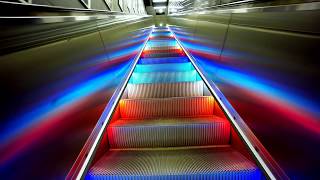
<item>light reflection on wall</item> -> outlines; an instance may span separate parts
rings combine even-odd
[[[320,130],[320,105],[315,95],[314,97],[314,90],[309,88],[308,82],[302,83],[295,83],[296,76],[291,75],[289,70],[280,72],[272,69],[271,63],[277,63],[276,66],[287,67],[286,61],[274,60],[267,59],[266,57],[256,57],[248,52],[240,52],[225,48],[221,54],[221,47],[217,47],[205,37],[194,35],[193,31],[186,28],[172,27],[177,37],[196,59],[198,64],[204,69],[209,78],[215,82],[238,112],[244,119],[258,137],[289,175],[290,177],[303,178],[314,176],[316,174],[301,174],[304,172],[310,172],[315,173],[314,167],[317,163],[317,155],[313,156],[319,150]],[[250,60],[244,61],[238,56],[251,58]],[[303,69],[303,64],[301,64],[301,71],[305,71],[308,69]]]
[[[1,141],[0,152],[0,171],[4,178],[21,178],[22,174],[14,174],[12,169],[20,167],[19,163],[29,166],[24,168],[24,172],[29,171],[44,171],[39,173],[48,178],[54,176],[53,178],[63,179],[73,162],[64,162],[63,158],[69,155],[75,158],[75,154],[79,153],[82,144],[77,141],[86,139],[93,127],[109,98],[127,71],[129,66],[145,40],[151,29],[144,29],[133,32],[128,36],[123,38],[109,46],[107,54],[98,55],[71,67],[62,68],[59,73],[76,71],[72,75],[58,81],[32,93],[31,98],[38,101],[31,104],[21,104],[17,103],[17,107],[23,110],[4,122],[1,127],[0,137]],[[41,154],[33,154],[34,148],[41,152],[47,152],[59,146],[60,149],[66,148],[65,154],[52,154],[52,157],[43,157],[43,159],[51,160],[48,164],[41,169],[41,164],[35,164],[41,156]],[[50,166],[59,167],[61,174],[54,174],[55,171],[50,172]],[[33,158],[36,162],[22,162],[27,158]],[[64,144],[76,147],[60,147]],[[75,134],[68,134],[72,129]]]

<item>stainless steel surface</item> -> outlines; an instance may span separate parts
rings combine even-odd
[[[260,7],[248,8],[244,8],[225,10],[219,10],[215,12],[239,13],[243,13],[258,12],[282,12],[301,11],[306,11],[319,10],[320,8],[320,2],[311,2],[313,3],[309,3],[293,4],[287,5],[269,6]]]
[[[52,23],[71,22],[83,21],[96,20],[105,20],[111,23],[115,21],[111,21],[109,20],[124,19],[129,19],[134,20],[139,18],[148,17],[148,16],[127,15],[98,15],[88,16],[84,15],[82,16],[32,16],[34,17],[27,16],[23,17],[23,16],[8,17],[4,16],[0,17],[0,19],[4,24],[6,21],[10,21],[12,23],[18,23],[20,22],[34,24]]]
[[[122,11],[119,7],[119,5],[118,0],[112,0],[106,1],[108,0],[73,0],[63,1],[47,0],[29,1],[21,0],[20,2],[0,1],[1,4],[10,4],[20,6],[28,7],[49,8],[63,10],[79,11],[88,12],[109,12],[110,10],[114,12],[122,12]],[[143,0],[133,0],[132,3],[124,2],[125,7],[123,11],[124,13],[139,14],[146,14],[144,5],[143,4]]]
[[[131,24],[142,25],[146,22],[145,26],[151,26],[152,20],[149,16],[123,15],[98,15],[96,16],[54,16],[32,17],[0,17],[0,21],[2,26],[2,30],[0,42],[0,48],[1,50],[0,54],[8,54],[8,53],[33,47],[50,43],[95,32],[99,29],[106,27],[115,26],[127,23],[127,24],[121,26],[126,26]],[[15,30],[11,30],[14,26]]]
[[[7,54],[13,52],[62,40],[90,33],[95,31],[99,28],[107,26],[112,26],[123,23],[141,22],[150,17],[144,13],[144,14],[113,11],[92,10],[73,8],[67,8],[43,5],[25,4],[0,1],[0,23],[2,31],[0,38],[0,54]]]
[[[197,1],[192,1],[187,5],[181,4],[179,9],[178,7],[178,12],[173,12],[168,14],[175,15],[180,15],[194,13],[204,14],[209,11],[214,11],[217,13],[236,13],[259,12],[278,12],[295,11],[318,10],[320,7],[319,2],[316,1],[312,2],[298,1],[292,2],[288,1],[287,4],[284,0],[284,2],[277,3],[277,1],[269,1],[272,3],[268,3],[268,1],[246,0],[238,1],[210,6],[210,2],[205,1],[199,4]],[[176,5],[172,2],[173,9]],[[169,7],[170,9],[170,2]]]
[[[277,6],[268,7],[246,8],[239,9],[219,10],[202,11],[198,11],[191,13],[183,14],[176,16],[169,16],[167,20],[169,24],[174,24],[178,26],[182,26],[185,28],[191,28],[191,31],[195,32],[200,31],[207,31],[212,28],[218,28],[218,26],[231,24],[234,25],[249,27],[266,29],[283,31],[307,33],[316,34],[320,33],[320,28],[315,21],[320,18],[320,2],[315,2],[313,3],[297,4]],[[195,27],[199,24],[201,25],[202,23],[206,25],[201,28]],[[204,34],[200,33],[196,33],[203,37]],[[205,24],[209,22],[210,23],[214,23],[217,25],[209,24]],[[216,31],[212,31],[213,34]]]
[[[63,10],[80,11],[86,12],[90,11],[101,12],[107,12],[103,10],[92,9],[90,10],[83,8],[78,8],[66,7],[58,6],[54,6],[39,4],[23,3],[12,2],[4,1],[0,1],[0,3],[5,4],[10,4],[15,5],[29,7],[33,7],[31,6],[35,7],[48,8],[54,8]]]

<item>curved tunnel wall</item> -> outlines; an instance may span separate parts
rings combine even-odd
[[[43,39],[50,39],[50,35],[54,37],[58,34],[58,38],[51,38],[54,42],[28,48],[0,56],[1,100],[1,124],[0,128],[1,136],[0,177],[7,179],[36,178],[43,179],[64,179],[97,121],[109,99],[125,74],[127,69],[150,32],[150,27],[153,23],[152,19],[147,18],[132,20],[123,20],[119,22],[110,24],[104,20],[93,21],[94,26],[89,27],[90,31],[81,32],[81,27],[71,30],[78,34],[70,35],[63,30],[72,28],[69,23],[39,24],[39,31],[35,26],[22,24],[15,32],[24,32],[23,28],[28,29],[28,37],[35,33],[48,32]],[[19,44],[28,44],[28,38],[22,38],[17,34],[11,37],[27,40]],[[58,32],[55,36],[49,33],[46,27],[54,31]],[[11,24],[7,29],[14,31]]]
[[[177,37],[196,59],[198,64],[203,67],[206,72],[222,91],[234,107],[275,159],[291,178],[303,179],[308,178],[314,178],[319,175],[316,168],[319,161],[320,141],[320,97],[318,93],[320,88],[317,82],[320,77],[319,68],[319,61],[320,57],[319,50],[320,30],[316,22],[320,15],[320,11],[274,12],[224,13],[208,12],[177,16],[170,16],[162,22],[168,24],[175,33]]]
[[[8,179],[24,177],[63,179],[74,161],[108,101],[127,69],[126,69],[148,33],[150,29],[140,29],[156,24],[172,24],[172,29],[221,90],[268,150],[292,178],[311,178],[317,175],[317,162],[319,162],[319,106],[319,86],[317,82],[319,78],[319,30],[316,21],[319,17],[319,11],[301,11],[295,12],[245,13],[234,14],[222,13],[194,14],[176,17],[159,17],[154,21],[147,19],[104,25],[103,21],[94,22],[89,31],[79,32],[70,37],[63,31],[56,31],[55,35],[59,34],[59,38],[51,38],[49,43],[41,43],[32,48],[28,43],[33,39],[26,37],[21,44],[24,48],[18,52],[3,55],[2,50],[0,58],[1,100],[0,152],[0,176]],[[6,30],[30,34],[38,31],[37,36],[47,38],[43,26],[54,30],[58,27],[70,28],[71,24],[50,23],[34,29],[32,25],[9,26]],[[11,39],[21,39],[18,35],[9,33]],[[82,24],[76,23],[79,31]],[[3,26],[1,36],[5,34]],[[4,45],[2,37],[0,44]]]

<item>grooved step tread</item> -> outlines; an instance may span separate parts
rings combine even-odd
[[[180,47],[176,46],[172,46],[166,45],[168,46],[148,46],[144,49],[147,50],[164,50],[177,49]]]
[[[178,52],[174,52],[172,53],[156,53],[150,54],[152,53],[148,54],[144,54],[140,57],[147,58],[159,58],[174,57],[180,57],[184,54]]]
[[[154,98],[158,98],[179,97],[184,97],[201,96],[203,95],[204,85],[202,81],[198,81],[194,82],[187,82],[165,83],[159,83],[135,84],[131,84],[129,83],[127,87],[128,97],[130,99]]]
[[[176,46],[174,47],[178,46],[178,43],[175,41],[159,41],[151,40],[146,46],[146,48],[155,47],[169,47]]]
[[[172,63],[154,64],[137,64],[134,70],[134,72],[141,73],[161,72],[182,72],[195,70],[194,69],[191,63],[192,62],[187,62],[185,63]]]
[[[212,116],[197,117],[193,117],[177,118],[178,117],[173,118],[167,117],[144,119],[119,119],[111,123],[110,123],[109,127],[114,127],[119,126],[123,127],[124,126],[135,126],[133,127],[141,126],[145,127],[146,126],[181,126],[191,124],[191,125],[196,124],[210,124],[221,123],[225,123],[229,124],[228,120],[222,118],[217,116],[212,115]]]
[[[142,58],[139,60],[139,64],[155,64],[172,63],[180,63],[189,62],[189,59],[186,57],[162,57],[158,58],[154,57],[155,58]]]
[[[170,53],[174,54],[179,53],[183,55],[183,50],[178,48],[177,46],[176,48],[170,49],[145,49],[143,53],[145,55],[161,54],[172,54]]]
[[[167,117],[190,117],[207,116],[214,115],[215,111],[215,105],[214,107],[215,102],[214,98],[210,96],[199,96],[197,97],[185,97],[163,98],[137,99],[122,99],[120,102],[120,113],[122,118],[146,118]]]
[[[111,122],[107,129],[109,140],[110,148],[126,148],[167,147],[190,146],[220,145],[228,144],[230,136],[230,123],[225,119],[215,116],[207,116],[209,117],[186,118],[166,118],[144,119],[119,119],[113,122]]]
[[[201,77],[197,74],[196,70],[188,70],[190,71],[186,71],[178,72],[180,71],[164,72],[143,72],[145,73],[135,72],[133,73],[130,80],[129,79],[129,83],[135,84],[152,83],[163,83],[182,82],[193,82],[201,79]]]
[[[187,179],[236,179],[261,179],[261,173],[255,164],[254,164],[241,154],[230,147],[212,147],[214,148],[176,149],[146,150],[111,150],[104,154],[104,155],[101,159],[97,161],[89,171],[87,178],[96,179],[94,178],[113,179],[117,178],[124,179]]]

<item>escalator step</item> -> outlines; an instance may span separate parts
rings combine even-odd
[[[179,54],[183,55],[183,50],[176,47],[171,49],[168,48],[164,49],[165,48],[160,49],[144,50],[143,53],[145,53],[141,56],[146,57],[147,57],[151,55],[158,54],[175,54],[179,53]]]
[[[153,83],[165,83],[184,82],[194,82],[199,80],[202,78],[197,74],[196,70],[190,70],[192,71],[178,72],[162,72],[142,73],[138,73],[134,72],[132,75],[130,80],[129,83],[134,84]]]
[[[217,179],[221,180],[230,179],[261,179],[262,174],[258,167],[241,154],[230,147],[217,147],[213,148],[179,149],[172,148],[153,150],[111,150],[104,154],[102,158],[96,162],[89,172],[86,178],[91,179],[128,179],[132,180],[145,179],[168,179],[172,180],[183,179],[193,179],[197,180],[210,179]]]
[[[142,58],[152,58],[167,57],[180,57],[184,56],[184,53],[180,52],[176,51],[178,52],[174,52],[170,53],[172,52],[156,53],[146,53],[141,55]]]
[[[224,145],[229,144],[230,132],[230,123],[225,119],[215,116],[207,116],[209,117],[195,118],[168,118],[146,119],[132,119],[128,120],[124,119],[119,119],[113,122],[111,122],[107,130],[110,148],[144,148],[167,147],[190,146]]]
[[[171,46],[177,47],[178,45],[179,44],[175,41],[173,40],[168,41],[167,39],[167,41],[159,40],[160,41],[154,40],[150,40],[146,46],[146,48],[153,47],[173,47]]]
[[[157,98],[178,97],[183,97],[202,96],[203,94],[203,82],[201,81],[198,81],[194,82],[187,82],[169,83],[165,83],[143,84],[128,84],[127,90],[129,99],[148,98]]]
[[[170,40],[174,40],[174,37],[169,36],[165,35],[158,35],[156,36],[151,36],[150,39],[159,39]]]
[[[160,35],[165,36],[170,36],[171,34],[171,32],[169,31],[157,31],[159,32],[154,32],[153,31],[152,36],[156,36]]]
[[[164,57],[160,58],[142,58],[139,60],[139,64],[155,64],[172,63],[180,63],[189,62],[188,58],[186,57]]]
[[[177,46],[147,46],[145,49],[145,51],[154,50],[154,51],[157,50],[168,50],[166,51],[172,50],[176,50],[180,48]]]
[[[214,115],[215,110],[214,104],[216,103],[213,97],[209,96],[201,96],[197,97],[183,97],[165,98],[143,99],[122,99],[120,102],[120,113],[122,118],[146,118],[167,117],[192,117],[207,116]]]
[[[134,70],[134,72],[140,73],[153,72],[174,72],[172,71],[180,72],[189,71],[194,70],[194,69],[191,63],[189,62],[185,63],[173,63],[155,64],[137,64]]]

